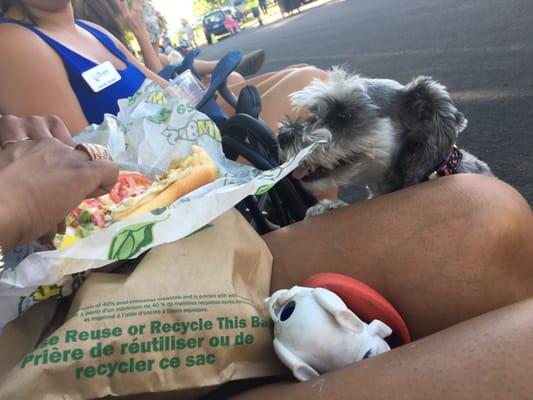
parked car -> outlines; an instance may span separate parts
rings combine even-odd
[[[212,44],[212,36],[219,36],[231,33],[226,29],[224,22],[225,16],[223,10],[216,10],[206,14],[203,18],[203,27],[206,39],[208,44]]]

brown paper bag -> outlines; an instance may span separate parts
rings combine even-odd
[[[273,353],[271,323],[263,303],[269,292],[272,258],[265,243],[236,211],[230,211],[188,238],[152,249],[133,272],[126,274],[93,273],[76,294],[66,322],[6,374],[0,382],[1,399],[80,399],[148,393],[167,392],[186,394],[234,380],[274,375],[284,370]]]

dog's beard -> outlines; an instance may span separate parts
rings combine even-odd
[[[357,127],[348,135],[344,133],[341,137],[326,127],[314,128],[317,124],[316,120],[311,118],[307,120],[291,121],[285,123],[280,130],[280,135],[288,133],[293,137],[292,142],[281,145],[281,158],[286,159],[290,158],[309,145],[321,141],[327,141],[323,144],[320,144],[310,156],[306,158],[293,174],[294,177],[300,180],[305,188],[310,191],[324,191],[350,183],[365,183],[381,178],[389,168],[396,144],[396,132],[389,118],[377,118],[362,126]]]

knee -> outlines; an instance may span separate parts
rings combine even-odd
[[[302,82],[302,84],[306,85],[310,83],[316,79],[323,80],[327,80],[329,75],[328,72],[316,67],[312,66],[307,66],[303,67],[294,69],[291,75],[292,78]]]
[[[525,218],[531,222],[531,211],[527,202],[518,191],[508,184],[498,179],[483,175],[473,174],[459,174],[442,180],[443,190],[455,192],[456,200],[474,206],[481,212],[488,212],[511,218],[516,217]]]
[[[441,180],[444,196],[454,200],[457,206],[461,208],[466,218],[465,222],[482,229],[477,229],[478,232],[482,232],[484,241],[491,241],[496,246],[494,250],[500,250],[508,254],[511,249],[517,249],[523,246],[529,247],[529,243],[533,240],[533,215],[527,202],[517,190],[500,180],[482,175],[466,174],[461,174]]]

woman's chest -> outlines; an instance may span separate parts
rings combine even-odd
[[[116,48],[112,51],[111,47],[115,47],[111,38],[107,38],[105,44],[100,40],[90,33],[80,28],[77,32],[71,33],[59,32],[61,33],[49,32],[45,32],[54,40],[81,59],[87,60],[97,65],[101,64],[107,61],[111,62],[115,69],[120,70],[127,69],[127,64],[117,55],[118,51]]]

